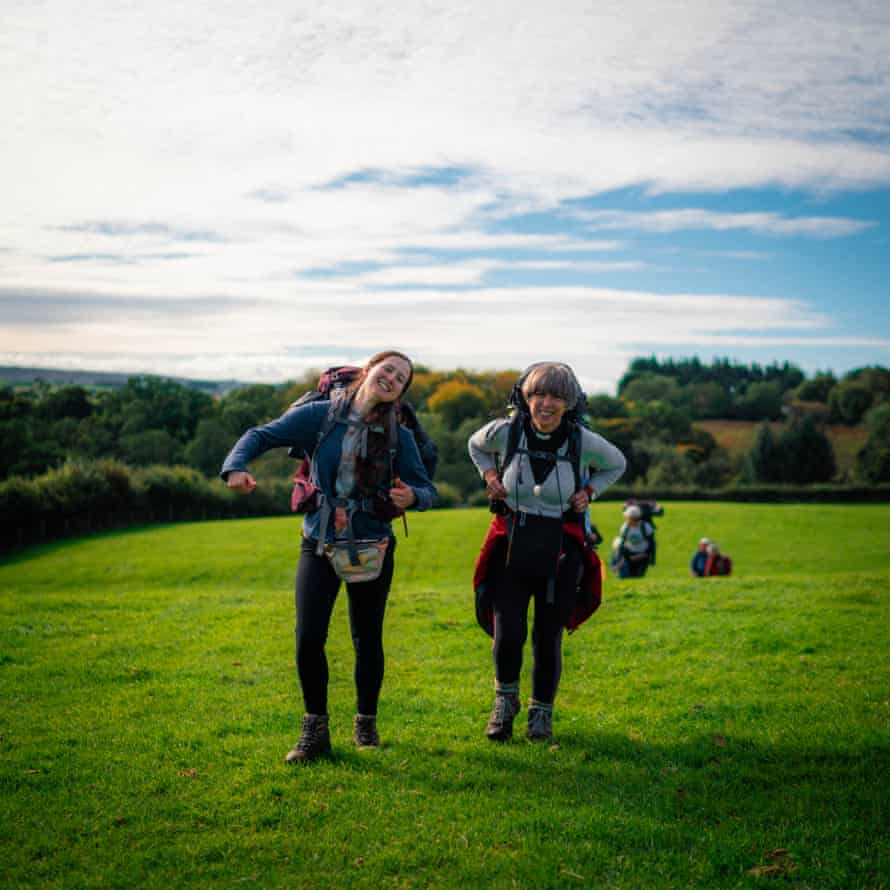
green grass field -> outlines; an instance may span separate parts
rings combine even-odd
[[[670,503],[659,525],[660,563],[644,581],[607,581],[603,608],[566,643],[553,747],[520,739],[498,747],[483,737],[492,694],[490,642],[474,624],[470,585],[471,568],[489,515],[481,511],[449,511],[412,517],[409,539],[400,541],[386,629],[387,668],[380,713],[382,750],[356,752],[351,745],[352,655],[344,600],[337,603],[329,646],[334,757],[306,767],[286,768],[282,758],[298,736],[301,708],[293,670],[293,578],[298,529],[292,518],[157,527],[53,544],[17,555],[0,566],[0,882],[5,887],[607,887],[630,888],[783,886],[817,888],[890,887],[890,600],[890,506],[758,506]],[[736,573],[729,579],[691,580],[686,564],[701,533],[715,537],[733,557]],[[593,518],[609,539],[621,520],[616,503],[596,505]]]

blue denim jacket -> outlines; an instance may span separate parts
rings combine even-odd
[[[279,418],[266,424],[252,428],[243,434],[224,461],[220,474],[225,480],[230,472],[247,471],[249,462],[269,449],[277,447],[297,447],[309,454],[315,453],[319,432],[330,407],[329,400],[320,400],[290,410]],[[400,480],[414,490],[416,501],[411,509],[428,510],[436,496],[436,490],[425,470],[411,432],[399,426],[399,445],[396,469]],[[336,423],[321,442],[315,455],[318,484],[325,495],[333,498],[346,424]],[[360,538],[380,538],[392,533],[390,522],[378,519],[368,512],[357,511],[353,520],[355,535]],[[303,536],[316,541],[320,534],[320,517],[318,512],[305,516],[303,527]],[[333,527],[327,529],[327,540],[333,539]]]

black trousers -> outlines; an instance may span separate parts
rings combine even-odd
[[[532,673],[532,697],[539,701],[552,704],[558,687],[561,670],[561,646],[563,629],[576,604],[577,581],[582,564],[582,553],[573,539],[563,537],[563,557],[555,580],[553,602],[547,603],[547,577],[514,572],[507,567],[495,581],[493,598],[494,628],[493,654],[497,682],[506,684],[518,682],[522,666],[523,648],[527,638],[528,603],[534,598],[535,605],[532,635],[533,668]]]
[[[326,557],[315,555],[316,542],[303,538],[296,578],[296,664],[306,712],[312,714],[327,714],[328,665],[325,649],[330,620],[341,582]],[[357,694],[357,712],[366,715],[376,715],[379,695],[384,673],[384,659],[382,632],[385,609],[393,575],[395,540],[391,539],[380,576],[374,581],[346,585],[349,599],[349,617],[355,656],[354,676]]]

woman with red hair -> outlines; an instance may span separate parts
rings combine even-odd
[[[286,757],[288,763],[308,762],[331,750],[327,702],[328,670],[325,647],[330,619],[341,581],[346,581],[352,637],[354,645],[357,712],[354,721],[354,741],[358,747],[380,747],[375,717],[384,670],[382,631],[385,608],[392,579],[395,542],[390,521],[409,509],[429,509],[437,493],[424,468],[412,434],[398,422],[399,400],[411,384],[414,363],[403,353],[389,349],[372,357],[351,386],[328,397],[293,408],[275,421],[247,430],[226,458],[221,473],[228,486],[247,495],[257,486],[247,464],[271,447],[294,447],[312,455],[312,480],[319,493],[317,507],[304,518],[300,559],[296,579],[296,662],[305,708],[300,739]]]

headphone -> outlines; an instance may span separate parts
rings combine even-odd
[[[570,379],[571,391],[567,404],[567,415],[573,419],[582,413],[586,405],[586,396],[573,370],[566,364],[559,362],[536,362],[525,369],[513,386],[510,395],[508,405],[526,413],[530,410],[522,390],[525,382],[532,371],[543,365],[554,365],[567,371]]]

